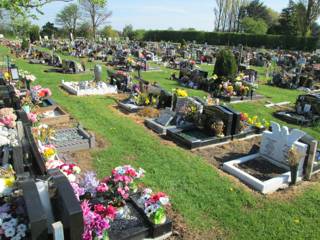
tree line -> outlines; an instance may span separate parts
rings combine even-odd
[[[257,34],[289,35],[303,37],[319,37],[320,27],[317,22],[316,22],[320,14],[320,0],[289,0],[288,6],[278,13],[272,9],[265,6],[263,2],[259,0],[215,0],[214,16],[215,18],[215,31],[220,32],[237,32]]]

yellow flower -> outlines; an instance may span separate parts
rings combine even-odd
[[[253,116],[252,120],[254,121],[252,122],[256,122],[258,118],[258,116]]]
[[[145,103],[147,105],[151,104],[150,103],[150,102],[149,98],[146,98]]]
[[[5,72],[4,74],[4,78],[7,80],[10,80],[11,78],[11,76],[9,72]]]
[[[180,97],[188,97],[188,92],[187,94],[186,90],[181,89],[177,89],[176,92],[177,96]]]
[[[233,86],[229,85],[227,88],[227,92],[230,93],[232,93],[234,90]]]
[[[53,156],[55,155],[55,150],[52,148],[48,148],[44,150],[43,154],[46,159],[48,159]]]
[[[15,181],[15,179],[13,175],[12,177],[6,178],[4,179],[4,183],[6,187],[12,187]]]

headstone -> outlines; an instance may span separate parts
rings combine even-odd
[[[303,160],[305,158],[308,146],[304,144],[294,144],[306,134],[302,130],[294,129],[290,133],[288,127],[284,126],[281,128],[279,124],[272,122],[272,132],[264,132],[262,138],[260,150],[260,154],[266,158],[271,160],[281,165],[288,166],[288,159],[287,155],[290,148],[295,145],[298,151],[301,155]]]
[[[161,125],[166,127],[169,126],[169,125],[174,118],[175,114],[174,112],[169,109],[165,109],[165,110],[160,111],[160,116],[154,120]]]
[[[94,77],[95,75],[94,80],[96,82],[100,82],[102,79],[102,69],[101,65],[95,65],[94,70]]]
[[[180,113],[185,112],[186,108],[188,105],[189,101],[188,97],[182,98],[181,96],[179,99],[178,97],[175,108],[175,112]]]

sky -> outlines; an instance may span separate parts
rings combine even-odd
[[[170,27],[177,30],[190,27],[199,30],[212,31],[214,28],[214,17],[213,10],[215,6],[215,0],[132,0],[108,0],[108,9],[113,13],[109,20],[108,26],[110,25],[117,30],[122,30],[125,25],[132,24],[135,29],[167,29]],[[37,20],[33,21],[43,26],[47,21],[54,22],[56,14],[68,3],[58,2],[54,2],[44,6],[42,9],[44,15],[39,15]],[[267,6],[279,12],[288,5],[289,0],[262,0],[265,4]]]

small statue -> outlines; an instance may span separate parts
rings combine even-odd
[[[225,136],[223,132],[224,130],[224,122],[221,120],[217,120],[219,121],[215,121],[212,125],[211,128],[213,129],[216,136],[219,137],[223,137]]]

